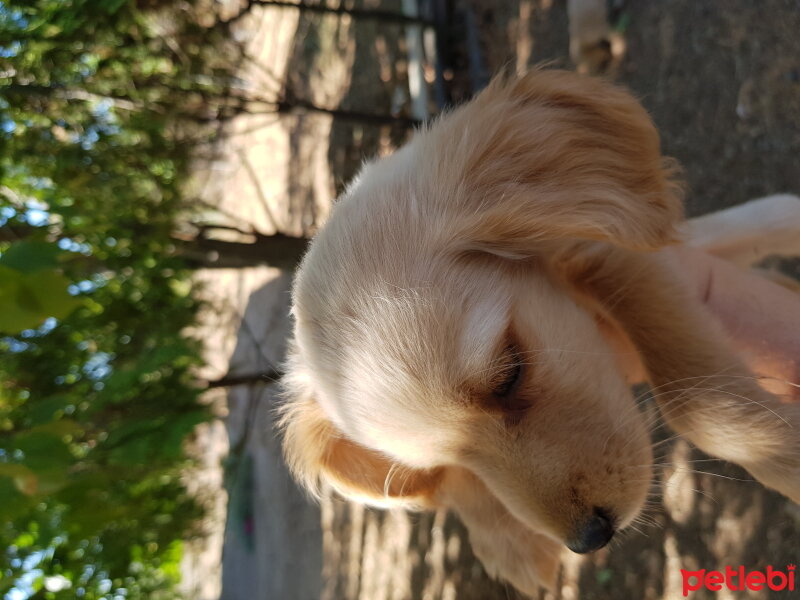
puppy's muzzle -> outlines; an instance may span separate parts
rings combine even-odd
[[[579,554],[583,554],[595,551],[607,545],[612,538],[615,532],[615,528],[613,523],[613,519],[608,512],[603,509],[595,507],[592,515],[578,527],[576,531],[571,538],[566,541],[567,547],[574,552]]]

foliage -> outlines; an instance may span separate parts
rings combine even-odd
[[[198,360],[198,344],[185,334],[198,311],[186,265],[177,257],[171,236],[177,221],[189,211],[180,188],[190,164],[192,140],[208,133],[200,127],[220,115],[206,100],[223,94],[229,82],[213,43],[227,34],[219,24],[203,25],[183,12],[190,3],[129,2],[125,0],[19,0],[0,2],[0,150],[0,494],[0,586],[0,593],[46,598],[166,598],[175,596],[182,539],[191,534],[200,510],[180,479],[186,463],[183,440],[208,413],[198,402],[190,371]]]

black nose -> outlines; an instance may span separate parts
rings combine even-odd
[[[566,544],[569,549],[578,554],[583,554],[595,551],[607,545],[613,536],[615,532],[613,521],[608,512],[599,508],[594,508],[594,514],[579,527],[572,538],[568,540]]]

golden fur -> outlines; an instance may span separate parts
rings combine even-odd
[[[624,367],[633,348],[669,424],[708,453],[740,463],[764,483],[800,501],[800,426],[800,408],[782,403],[760,388],[696,299],[683,288],[657,249],[676,240],[681,222],[681,193],[674,166],[660,155],[658,134],[645,111],[628,93],[605,82],[558,71],[539,71],[515,80],[497,79],[473,101],[440,118],[391,157],[367,165],[337,204],[330,219],[314,241],[297,274],[293,297],[294,333],[286,380],[287,400],[282,413],[285,455],[294,475],[313,492],[323,480],[347,497],[379,505],[452,508],[469,528],[472,546],[489,571],[528,593],[554,583],[560,550],[601,506],[618,530],[630,523],[640,510],[650,485],[652,457],[648,428],[633,401]],[[523,364],[512,400],[495,392],[515,360]]]

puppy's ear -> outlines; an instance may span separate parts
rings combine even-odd
[[[454,113],[439,125],[448,131],[447,135],[430,135],[447,161],[459,160],[457,172],[460,196],[456,236],[475,248],[513,257],[531,255],[531,244],[543,240],[568,238],[605,241],[625,248],[645,250],[654,249],[677,238],[675,227],[682,217],[681,186],[676,178],[677,166],[660,154],[658,133],[645,110],[628,92],[604,81],[559,71],[538,71],[516,80],[495,80],[475,101]]]
[[[367,448],[347,438],[331,423],[318,403],[307,393],[288,401],[282,408],[280,423],[284,433],[283,444],[286,460],[295,478],[314,495],[319,495],[320,484],[326,482],[345,497],[363,502],[385,506],[433,506],[435,493],[442,477],[442,469],[424,470],[402,466],[380,453]]]

